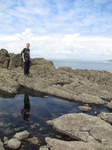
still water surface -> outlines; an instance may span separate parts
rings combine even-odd
[[[45,140],[44,142],[45,137],[52,137],[61,139],[66,138],[64,139],[69,138],[64,136],[57,133],[55,132],[52,127],[51,127],[45,122],[47,121],[58,117],[65,114],[70,113],[78,113],[82,112],[78,109],[79,104],[80,106],[81,104],[74,102],[69,101],[58,98],[48,96],[47,98],[27,96],[26,100],[23,99],[25,99],[25,95],[23,94],[18,94],[13,98],[0,98],[0,139],[3,139],[4,136],[6,136],[10,139],[16,132],[20,132],[26,130],[27,130],[31,133],[31,137],[36,136],[39,140],[40,141],[39,144],[41,145],[45,144]],[[107,112],[109,111],[105,108],[103,107],[97,108],[99,107],[94,107],[93,110],[88,114],[94,115],[95,110],[96,111],[99,113],[103,111]],[[39,146],[30,145],[29,147],[28,143],[26,146],[25,144],[24,150],[29,150],[33,148],[33,150],[36,150]]]
[[[67,66],[72,68],[73,69],[81,69],[96,70],[104,70],[110,72],[112,72],[112,62],[110,61],[85,61],[81,60],[83,61],[79,60],[52,60],[56,68],[62,67],[63,66]]]

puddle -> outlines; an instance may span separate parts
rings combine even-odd
[[[22,150],[37,150],[40,144],[41,145],[45,145],[45,137],[49,137],[62,139],[69,140],[69,137],[60,134],[55,132],[52,127],[47,124],[46,121],[53,119],[65,114],[70,113],[78,113],[82,112],[78,108],[79,103],[67,101],[59,98],[51,97],[50,96],[46,98],[39,97],[35,97],[27,95],[26,100],[24,100],[25,96],[24,94],[18,94],[13,98],[0,98],[0,139],[3,139],[4,136],[7,136],[10,140],[15,133],[20,132],[26,130],[30,132],[31,133],[31,137],[35,136],[39,139],[39,143],[37,146],[33,145],[30,145],[27,141],[27,143]],[[99,113],[103,111],[108,112],[108,110],[104,107],[96,107],[88,114],[94,115],[94,111],[96,111]],[[28,99],[29,96],[29,101]]]

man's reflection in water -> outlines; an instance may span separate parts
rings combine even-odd
[[[25,93],[24,98],[24,109],[22,109],[22,112],[21,112],[24,120],[29,124],[30,110],[30,104],[29,95],[26,95]]]

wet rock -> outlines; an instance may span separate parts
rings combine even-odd
[[[34,138],[30,138],[26,140],[33,144],[38,144],[39,142],[38,138],[36,137],[32,137]]]
[[[112,126],[108,123],[102,120],[98,117],[95,116],[91,116],[86,114],[81,113],[77,114],[73,113],[75,114],[70,114],[64,115],[56,119],[49,121],[46,122],[51,125],[58,131],[64,134],[68,135],[72,138],[87,142],[94,141],[99,142],[104,144],[105,143],[111,143],[112,141]]]
[[[42,127],[38,129],[40,130],[38,131],[43,131],[45,129]]]
[[[107,108],[112,109],[112,101],[107,104]]]
[[[41,125],[38,123],[33,123],[35,124],[31,125],[32,130],[33,129],[39,127]]]
[[[13,133],[13,129],[9,128],[5,128],[7,129],[3,130],[4,134],[7,135]]]
[[[108,113],[103,112],[97,116],[109,123],[112,124],[112,113]]]
[[[96,111],[93,113],[96,115],[98,115],[98,112]]]
[[[21,132],[17,133],[16,133],[13,138],[12,137],[9,141],[7,137],[4,137],[3,139],[5,148],[8,149],[16,149],[20,148],[21,145],[21,149],[24,149],[25,142],[27,141],[31,143],[32,144],[38,144],[39,140],[35,137],[31,138],[28,139],[28,137],[30,133],[26,131]]]
[[[47,94],[45,97],[44,95],[44,98],[48,98]]]
[[[38,149],[41,150],[49,150],[47,146],[42,146]]]
[[[21,141],[15,138],[13,138],[9,140],[7,144],[9,148],[13,149],[17,149],[20,148],[21,144]]]
[[[3,138],[3,142],[5,142],[9,140],[7,139],[9,138],[5,137]]]
[[[84,112],[91,111],[93,109],[91,107],[85,106],[78,106],[79,109]]]
[[[4,150],[3,144],[0,138],[0,150]]]
[[[45,138],[46,143],[47,141],[47,146],[48,146],[50,150],[111,150],[112,146],[112,144],[108,145],[109,144],[105,145],[101,145],[103,144],[96,142],[92,142],[86,143],[88,142],[74,141],[68,141],[70,142],[56,139],[48,138],[49,137]]]
[[[25,127],[18,127],[20,128],[15,128],[14,131],[16,131],[16,132],[20,130],[24,130]]]
[[[28,131],[25,131],[17,133],[14,135],[14,138],[17,138],[19,140],[23,140],[28,138],[30,134]]]
[[[0,127],[3,127],[4,125],[4,123],[2,122],[0,122]]]
[[[11,126],[13,124],[10,123],[8,123],[3,126],[6,128],[7,128]]]

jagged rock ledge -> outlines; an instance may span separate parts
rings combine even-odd
[[[93,142],[89,142],[89,143],[81,141],[64,141],[57,139],[47,137],[45,140],[46,140],[47,144],[47,146],[43,146],[39,148],[41,149],[38,150],[110,150],[112,149],[112,145],[108,145],[107,143],[107,145],[103,145],[99,143]]]
[[[92,104],[101,105],[105,105],[107,108],[112,109],[112,74],[108,72],[104,71],[86,70],[77,70],[79,69],[74,70],[69,67],[61,67],[56,69],[51,61],[48,61],[42,58],[38,58],[32,59],[29,77],[25,77],[23,73],[23,64],[20,57],[20,54],[14,55],[16,54],[9,54],[6,50],[2,49],[0,52],[0,90],[12,96],[17,93],[21,91],[22,93],[22,89],[29,89],[37,93],[43,93],[48,94],[66,99],[84,103],[86,107],[81,107],[85,112],[86,108],[90,110]],[[51,125],[57,130],[62,133],[66,134],[80,141],[72,141],[70,142],[58,140],[56,139],[46,138],[47,146],[40,147],[40,150],[46,150],[50,149],[59,150],[74,149],[90,149],[107,150],[105,149],[111,150],[112,144],[111,146],[112,140],[112,131],[111,120],[112,113],[108,114],[102,114],[97,117],[90,116],[85,114],[68,114],[60,117],[54,120],[47,122]],[[2,142],[0,145],[2,146]]]
[[[55,68],[54,64],[50,61],[48,61],[43,58],[36,58],[31,60],[30,74],[29,77],[25,77],[23,73],[23,62],[21,61],[20,54],[9,54],[5,49],[1,49],[0,52],[0,90],[6,92],[10,94],[18,93],[23,87],[29,89],[33,91],[45,93],[62,98],[64,98],[68,100],[79,101],[89,105],[93,104],[102,105],[107,105],[108,108],[111,109],[110,105],[112,102],[112,74],[109,72],[104,71],[86,70],[77,70],[79,69],[73,70],[72,68],[68,67],[61,67],[57,69]]]
[[[95,116],[91,116],[86,114],[81,113],[77,114],[78,113],[74,113],[72,114],[67,114],[53,120],[51,120],[47,121],[48,124],[52,126],[53,126],[53,128],[59,132],[69,136],[73,139],[73,137],[75,141],[65,141],[57,139],[46,137],[45,140],[47,144],[46,147],[40,147],[40,150],[62,150],[69,150],[67,149],[74,150],[111,150],[112,148],[112,126],[108,123],[100,118],[101,117],[104,119],[106,115],[112,116],[112,114],[104,114],[100,115],[100,117]],[[78,141],[75,140],[77,139]]]

